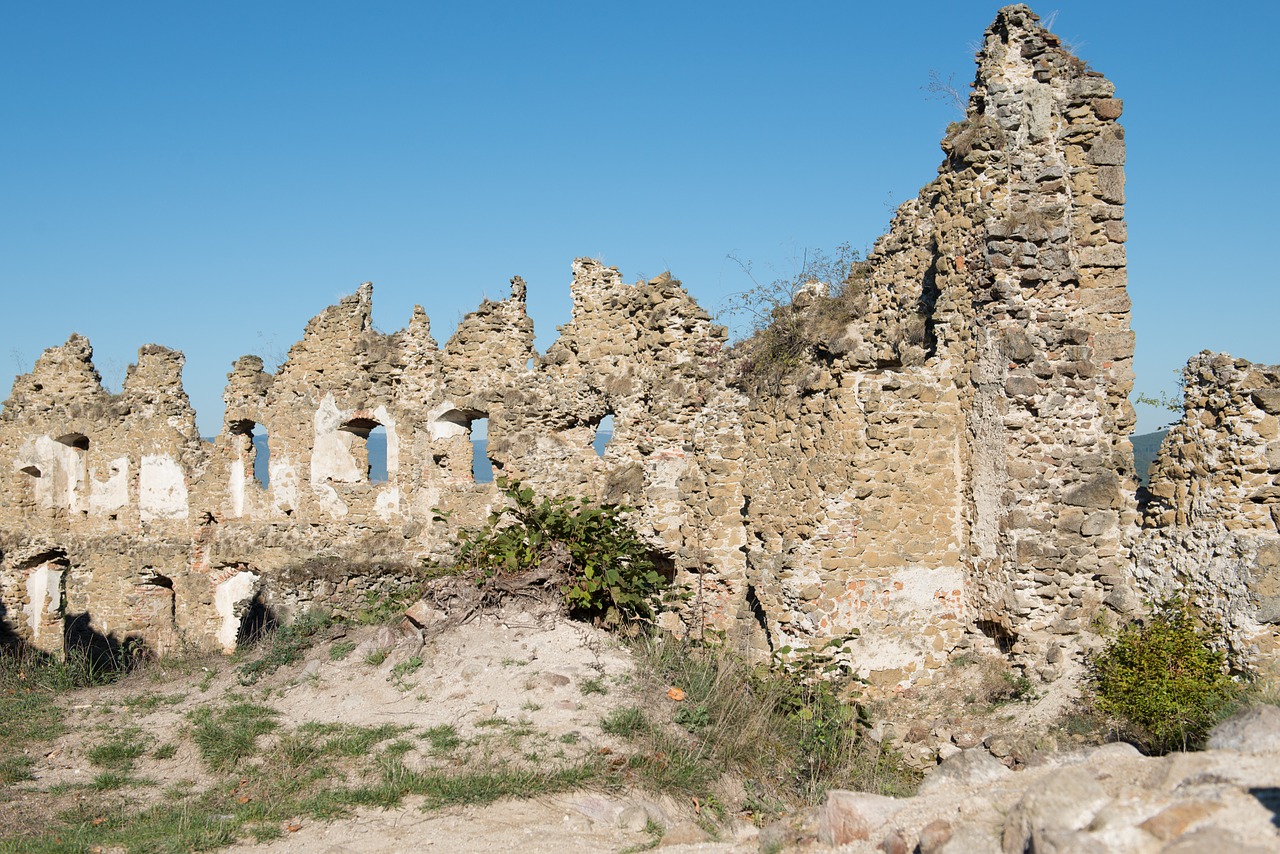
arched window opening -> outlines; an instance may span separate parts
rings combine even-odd
[[[364,471],[368,482],[387,482],[387,440],[385,428],[376,420],[365,418],[354,418],[342,425],[339,429],[355,436],[361,441],[353,443],[350,450],[356,460],[358,468]]]
[[[603,457],[607,446],[612,439],[614,432],[614,413],[609,412],[597,424],[595,435],[593,439],[592,446],[597,456]]]
[[[476,483],[492,483],[494,479],[493,464],[487,453],[488,443],[488,417],[480,417],[471,420],[470,427],[473,452],[472,459],[472,474]]]

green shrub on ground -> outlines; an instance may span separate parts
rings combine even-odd
[[[1242,687],[1225,671],[1225,653],[1211,648],[1209,633],[1197,628],[1196,619],[1185,602],[1170,601],[1155,607],[1150,617],[1127,624],[1091,664],[1090,677],[1099,710],[1117,719],[1123,734],[1148,752],[1157,754],[1200,747],[1211,727],[1232,711],[1242,696]]]
[[[608,626],[651,617],[669,581],[655,569],[647,546],[624,520],[631,508],[597,504],[586,498],[544,498],[537,500],[532,489],[501,476],[496,483],[510,506],[492,513],[482,528],[459,532],[459,567],[477,573],[481,581],[499,589],[547,584],[557,589],[571,615],[597,620]]]

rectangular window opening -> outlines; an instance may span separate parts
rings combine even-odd
[[[489,421],[487,417],[480,417],[470,420],[470,433],[473,451],[472,460],[472,474],[476,483],[485,484],[494,482],[493,464],[487,453],[488,445],[488,425]]]

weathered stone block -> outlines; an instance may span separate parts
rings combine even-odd
[[[1089,508],[1108,509],[1113,507],[1119,502],[1119,478],[1113,471],[1104,471],[1096,475],[1088,481],[1068,489],[1063,498],[1064,503],[1073,506]]]

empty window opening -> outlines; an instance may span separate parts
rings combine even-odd
[[[472,474],[476,483],[492,483],[494,479],[493,464],[487,453],[488,447],[488,417],[474,418],[470,423],[471,439],[473,452],[472,459]]]
[[[1005,654],[1011,653],[1017,638],[1008,627],[994,620],[976,620],[976,627],[985,635],[994,641],[1001,652]]]
[[[251,434],[252,447],[254,451],[253,464],[253,477],[265,491],[270,486],[270,448],[268,431],[261,425],[256,425]]]
[[[362,467],[370,483],[387,482],[387,440],[385,428],[377,421],[365,418],[355,418],[343,425],[338,429],[352,434],[362,441],[353,444],[350,450],[356,458],[357,465]]]
[[[609,411],[600,421],[597,425],[595,435],[593,439],[592,446],[597,456],[603,457],[607,446],[612,439],[614,432],[614,414]]]
[[[371,483],[384,483],[388,481],[387,460],[387,435],[385,427],[379,425],[371,430],[366,440],[366,446],[368,457],[368,478]]]
[[[42,471],[35,465],[33,464],[22,467],[20,471],[33,477],[38,478],[42,476]]]
[[[269,488],[270,476],[269,472],[270,452],[268,433],[266,427],[251,420],[247,419],[234,422],[229,425],[229,431],[235,435],[246,437],[248,445],[245,449],[252,453],[252,476],[264,490]]]

